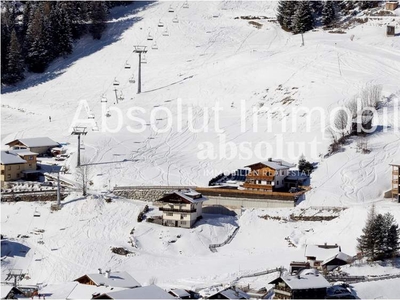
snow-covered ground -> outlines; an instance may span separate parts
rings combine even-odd
[[[398,205],[382,198],[383,193],[391,188],[389,163],[400,161],[399,105],[400,93],[400,41],[398,37],[387,38],[383,21],[376,20],[355,27],[344,34],[332,34],[319,30],[305,33],[305,46],[301,47],[301,37],[282,31],[278,25],[265,19],[256,21],[263,25],[260,30],[238,17],[249,15],[275,17],[276,2],[219,2],[190,2],[189,9],[184,9],[181,2],[137,3],[128,7],[113,9],[110,24],[101,41],[94,42],[89,37],[78,41],[73,54],[52,64],[47,73],[29,76],[20,86],[6,88],[2,90],[1,129],[2,145],[16,138],[46,136],[58,141],[69,143],[69,149],[75,152],[77,139],[69,132],[80,100],[86,100],[100,129],[122,127],[118,132],[92,131],[90,125],[88,135],[83,137],[84,155],[92,164],[94,191],[109,185],[206,185],[211,178],[225,170],[233,171],[246,165],[272,157],[296,161],[301,154],[318,163],[318,169],[312,174],[311,189],[300,206],[345,206],[350,208],[341,212],[339,217],[329,222],[290,222],[267,220],[258,217],[266,214],[286,216],[293,212],[289,209],[261,210],[245,210],[240,218],[209,215],[195,228],[190,230],[163,227],[147,223],[137,223],[136,219],[145,202],[122,200],[108,204],[95,197],[83,199],[76,195],[68,196],[62,211],[50,213],[49,204],[31,203],[1,204],[1,233],[13,238],[20,234],[30,237],[13,241],[27,245],[31,250],[2,261],[2,277],[8,268],[21,268],[28,271],[31,279],[25,283],[57,283],[71,280],[86,272],[94,272],[98,267],[129,271],[143,285],[156,276],[158,285],[169,287],[203,287],[211,284],[229,282],[241,275],[289,264],[293,260],[302,260],[306,243],[339,243],[345,253],[355,255],[356,238],[360,235],[370,203],[377,203],[379,212],[391,212],[400,220]],[[368,138],[369,155],[356,152],[356,140],[345,146],[343,151],[325,158],[331,137],[325,131],[325,121],[314,112],[310,119],[299,108],[320,108],[327,115],[336,107],[344,104],[364,87],[373,84],[383,85],[383,107],[374,121],[379,129]],[[142,94],[136,94],[137,86],[128,82],[133,71],[137,80],[137,54],[132,52],[134,45],[148,45],[147,64],[142,64]],[[231,155],[221,150],[221,141],[230,142],[237,147],[242,143],[249,143],[250,155]],[[396,272],[394,268],[353,266],[346,271],[355,274]],[[145,123],[143,132],[131,133],[126,126],[139,129],[141,124],[132,120],[127,111],[134,106],[142,107],[146,112],[137,114]],[[214,253],[209,252],[208,244],[222,242],[231,233],[236,225],[242,226],[234,240]],[[273,120],[271,129],[263,113],[253,113],[253,108],[284,109]],[[166,128],[168,119],[164,111],[159,111],[151,120],[151,112],[154,108],[171,110],[172,128],[163,133],[151,127]],[[123,246],[135,253],[126,257],[110,253],[111,246]],[[215,146],[216,158],[198,158],[206,144]],[[360,297],[375,297],[369,291],[370,283],[355,285]],[[124,100],[115,103],[113,79],[119,80],[118,92],[123,91]],[[138,249],[129,248],[129,233],[134,226]],[[196,129],[208,124],[209,131],[192,132],[187,126],[191,119]],[[103,94],[112,116],[107,119],[100,103]],[[160,19],[168,28],[169,36],[163,36],[163,29],[157,26]],[[211,109],[217,102],[222,109],[218,119]],[[66,163],[74,171],[76,157],[74,153]],[[151,49],[153,42],[146,39],[150,31],[159,49]],[[33,218],[35,208],[42,213],[40,218]],[[255,115],[259,116],[258,129],[254,129]],[[314,151],[309,145],[314,139],[318,143]],[[174,13],[167,12],[171,4],[177,9]],[[133,66],[130,70],[124,68],[126,60]],[[298,247],[289,247],[287,237]],[[88,122],[87,116],[83,110],[80,117]],[[181,116],[184,128],[177,127]],[[34,233],[34,229],[45,229],[43,233]],[[246,120],[246,128],[242,131],[242,120]],[[171,22],[176,15],[180,23]],[[219,121],[221,131],[214,130]],[[281,129],[286,120],[288,130]],[[118,119],[118,108],[123,117]]]

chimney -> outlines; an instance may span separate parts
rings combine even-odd
[[[100,268],[98,268],[98,274],[102,274],[102,269]]]
[[[112,270],[106,270],[105,275],[106,278],[110,278],[110,271]]]

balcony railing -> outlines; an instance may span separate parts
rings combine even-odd
[[[266,190],[270,190],[272,191],[273,186],[271,185],[262,184],[258,184],[244,183],[243,186],[244,188],[259,189]]]
[[[197,212],[196,211],[196,209],[181,209],[173,208],[159,207],[159,209],[160,211],[173,212],[191,213]]]
[[[260,180],[273,181],[275,177],[276,176],[260,175],[253,174],[249,174],[248,173],[247,178],[256,180]]]

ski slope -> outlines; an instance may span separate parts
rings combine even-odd
[[[263,28],[257,29],[245,20],[234,18],[248,15],[274,17],[276,2],[240,2],[194,2],[185,10],[180,2],[141,3],[113,10],[108,28],[100,42],[94,42],[88,37],[77,42],[73,54],[52,64],[47,73],[29,76],[18,88],[4,88],[2,98],[2,144],[16,138],[47,135],[58,141],[71,143],[71,148],[76,149],[76,137],[70,135],[70,129],[80,100],[86,100],[99,128],[115,129],[121,119],[121,129],[114,133],[91,130],[84,139],[84,156],[94,164],[94,186],[101,189],[105,184],[118,185],[154,184],[159,185],[204,185],[213,177],[223,171],[233,171],[250,163],[275,157],[295,162],[301,154],[320,164],[312,179],[313,190],[308,197],[311,204],[345,205],[378,200],[390,186],[389,180],[377,180],[390,177],[388,164],[400,159],[398,124],[393,117],[398,113],[400,67],[400,43],[397,38],[386,38],[382,21],[372,21],[349,30],[346,34],[333,34],[319,30],[305,33],[305,46],[301,48],[301,37],[282,31],[276,23],[258,19]],[[331,139],[325,130],[326,122],[318,114],[307,116],[292,109],[321,107],[326,114],[358,93],[364,86],[373,84],[382,84],[389,118],[376,120],[381,129],[369,138],[370,155],[360,155],[354,151],[356,141],[349,145],[343,152],[322,160]],[[148,46],[147,64],[142,64],[142,94],[136,94],[137,85],[128,82],[133,72],[137,81],[138,56],[133,51],[134,44]],[[261,107],[278,108],[283,110],[275,115],[271,128],[261,112],[256,122],[253,110]],[[223,143],[233,142],[237,148],[245,141],[251,155],[232,154],[223,148]],[[128,109],[139,106],[146,112],[135,112],[145,123],[143,132],[133,133],[126,128],[140,129],[143,125],[130,119]],[[119,82],[118,93],[122,92],[125,99],[116,104],[113,82],[115,77]],[[100,102],[102,94],[108,99],[107,105],[112,117],[106,118]],[[207,144],[214,148],[214,157],[199,157]],[[211,108],[217,103],[222,109],[217,119]],[[208,124],[208,129],[193,131],[188,129],[189,119],[197,130]],[[168,128],[168,116],[163,109],[171,110],[172,127]],[[77,157],[73,156],[67,164],[73,169]],[[84,108],[80,115],[83,121],[88,121]],[[242,111],[247,128],[241,129]],[[313,149],[307,145],[314,140],[319,144]],[[129,70],[124,68],[126,60],[133,67]],[[159,50],[150,48],[155,40]],[[151,120],[151,110],[159,108]],[[164,28],[157,27],[159,20],[165,24]],[[175,10],[174,14],[168,11],[170,4]],[[180,23],[171,22],[176,15]],[[169,36],[162,35],[167,26]],[[147,41],[150,32],[154,41]],[[287,121],[287,131],[281,126]],[[122,114],[112,110],[117,107]],[[289,95],[291,101],[283,100]]]
[[[112,10],[108,27],[101,41],[93,41],[89,36],[77,42],[72,55],[55,61],[44,74],[30,74],[26,80],[16,87],[7,87],[2,90],[1,127],[2,146],[15,138],[48,136],[59,142],[71,143],[67,148],[74,153],[66,163],[74,173],[77,141],[69,130],[81,100],[86,100],[99,128],[122,126],[117,132],[93,131],[89,124],[89,134],[83,138],[83,155],[91,164],[94,196],[83,198],[76,194],[69,195],[61,211],[50,213],[49,204],[31,203],[1,204],[1,232],[32,250],[2,261],[2,280],[10,267],[27,270],[32,280],[24,280],[25,284],[66,282],[100,267],[129,272],[142,284],[150,283],[156,276],[158,286],[167,287],[199,288],[216,283],[228,283],[245,274],[288,265],[290,261],[303,259],[305,243],[339,243],[345,253],[353,255],[370,203],[376,203],[380,213],[391,212],[400,221],[398,205],[382,198],[384,192],[390,189],[390,163],[400,161],[399,105],[400,93],[400,42],[398,37],[386,38],[384,20],[371,21],[348,30],[347,34],[332,34],[319,29],[305,34],[305,45],[301,47],[301,37],[282,31],[278,25],[265,19],[256,21],[263,25],[260,30],[238,17],[247,15],[275,17],[276,2],[207,2],[189,2],[189,9],[184,9],[181,2],[138,3]],[[295,162],[301,154],[318,164],[318,168],[312,175],[311,190],[299,207],[318,206],[350,206],[331,222],[286,222],[260,219],[264,214],[289,215],[294,211],[287,209],[245,210],[239,218],[209,215],[194,229],[168,228],[135,221],[145,202],[123,200],[106,204],[95,195],[110,185],[206,185],[211,178],[224,171],[233,171],[251,163],[273,157]],[[340,152],[324,159],[331,137],[325,132],[326,122],[317,114],[308,120],[305,114],[294,109],[321,107],[327,114],[359,93],[364,86],[380,83],[383,89],[383,108],[374,121],[379,129],[368,138],[369,155],[356,152],[356,140],[352,141]],[[147,45],[147,64],[142,64],[142,93],[137,95],[137,85],[128,81],[134,72],[137,81],[138,57],[133,51],[133,45]],[[221,150],[221,141],[230,142],[239,147],[243,142],[250,143],[251,155],[245,157]],[[145,120],[144,132],[131,133],[126,126],[139,129],[141,124],[132,120],[127,113],[134,106],[143,108],[146,112],[136,115]],[[372,294],[364,284],[357,285],[360,297],[393,297],[394,284],[388,280],[388,294]],[[396,273],[396,268],[363,267],[346,269],[349,273]],[[238,224],[241,228],[232,242],[213,253],[209,251],[209,244],[223,242]],[[253,108],[281,108],[283,113],[276,113],[271,128],[263,113],[254,112]],[[168,125],[167,115],[160,110],[152,121],[150,112],[156,108],[171,110],[173,126],[164,133],[151,127],[162,129]],[[216,157],[201,159],[199,154],[203,145],[214,145]],[[135,253],[126,257],[110,253],[110,247],[125,247]],[[118,93],[123,91],[124,99],[115,104],[113,78],[119,80]],[[272,150],[259,156],[255,151],[259,142],[268,143]],[[108,100],[106,107],[112,114],[107,119],[100,103],[103,94]],[[128,242],[133,226],[138,248],[132,248]],[[163,29],[157,26],[160,20],[168,27],[169,36],[163,36]],[[190,120],[196,129],[208,125],[208,130],[191,131],[188,127]],[[222,109],[218,119],[212,109],[217,102]],[[312,141],[318,141],[316,152],[306,146]],[[89,121],[83,109],[80,115],[83,121]],[[41,218],[32,217],[35,210],[41,211]],[[246,128],[241,131],[243,111]],[[62,175],[72,182],[76,179],[71,175]],[[171,4],[175,10],[174,14],[167,12]],[[287,237],[296,247],[288,247]],[[149,33],[154,37],[153,41],[146,40]],[[155,40],[159,50],[151,49]],[[127,60],[132,69],[124,69]],[[18,233],[30,238],[17,238]],[[180,23],[172,23],[176,15]],[[184,126],[178,128],[180,117]]]

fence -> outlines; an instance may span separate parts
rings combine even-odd
[[[328,275],[327,274],[326,279],[330,282],[342,281],[348,283],[355,283],[371,281],[387,280],[388,279],[400,278],[400,274],[391,274],[389,275],[374,275],[358,276],[338,275]]]
[[[217,252],[216,248],[221,247],[225,245],[230,243],[236,235],[238,231],[240,228],[240,226],[236,227],[232,234],[228,236],[228,237],[223,243],[217,244],[210,244],[209,247],[210,251],[214,253]]]

